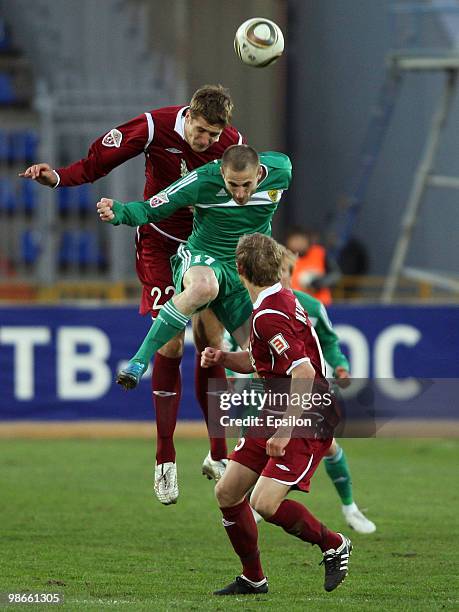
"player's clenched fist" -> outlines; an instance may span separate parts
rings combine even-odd
[[[201,354],[201,367],[206,368],[211,367],[218,364],[222,362],[223,356],[223,351],[210,347],[206,347],[204,351]]]
[[[45,163],[39,163],[33,165],[29,167],[23,172],[18,174],[21,177],[35,180],[39,183],[48,186],[53,187],[57,184],[58,180],[58,176],[54,171],[49,164]]]
[[[97,204],[97,211],[99,216],[102,221],[109,222],[113,220],[115,216],[112,209],[114,201],[111,199],[106,198],[102,198]]]

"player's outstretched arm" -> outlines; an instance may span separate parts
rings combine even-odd
[[[19,173],[20,177],[29,179],[34,180],[40,184],[47,186],[52,187],[56,186],[58,182],[58,176],[48,163],[38,163],[30,166],[23,172]]]
[[[201,354],[201,366],[205,368],[211,367],[215,365],[221,365],[234,372],[245,374],[253,373],[254,370],[250,360],[248,351],[228,352],[213,348],[207,347]]]

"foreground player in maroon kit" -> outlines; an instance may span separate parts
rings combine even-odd
[[[305,506],[286,497],[292,486],[308,492],[311,477],[330,446],[332,438],[292,437],[292,425],[279,427],[269,438],[256,437],[241,438],[234,451],[230,454],[228,467],[216,486],[216,495],[223,517],[223,524],[235,551],[241,559],[243,573],[232,583],[214,594],[229,595],[267,593],[268,587],[267,580],[261,566],[257,541],[257,528],[246,496],[252,487],[251,504],[266,521],[281,527],[288,533],[306,542],[318,545],[322,551],[325,568],[324,590],[332,591],[346,578],[352,545],[348,538],[330,530],[310,513]],[[206,348],[202,355],[202,364],[206,366],[223,365],[231,370],[243,373],[255,372],[261,379],[291,377],[290,392],[304,397],[318,383],[328,390],[323,359],[318,340],[305,312],[291,291],[282,288],[280,283],[283,252],[281,246],[268,237],[258,233],[240,238],[236,254],[238,270],[253,302],[252,326],[249,351],[226,353],[218,349]],[[301,417],[302,409],[291,404],[283,416]]]
[[[144,200],[149,198],[192,170],[222,156],[228,146],[243,143],[243,138],[237,130],[229,125],[233,108],[229,92],[221,86],[207,85],[195,91],[189,106],[174,106],[148,111],[117,127],[93,142],[86,157],[66,167],[54,169],[47,163],[33,164],[20,175],[51,187],[79,185],[96,181],[124,162],[140,154],[145,154],[145,175]],[[177,473],[173,440],[181,392],[180,365],[183,352],[184,336],[183,332],[171,340],[157,352],[154,362],[152,384],[157,426],[157,445],[154,489],[159,501],[167,505],[176,502],[178,495]],[[143,287],[140,309],[142,315],[149,313],[155,318],[162,306],[173,296],[174,288],[169,258],[175,254],[179,245],[187,240],[192,228],[192,212],[185,208],[159,223],[138,227],[136,241],[136,263],[137,273]],[[223,330],[211,311],[207,310],[194,317],[193,328],[196,345],[199,352],[209,345],[220,346]],[[218,480],[226,465],[227,448],[224,438],[210,438],[210,452],[203,463],[203,473]],[[198,357],[195,371],[196,393],[207,422],[208,378],[224,378],[224,367],[216,365],[209,370],[201,369]]]

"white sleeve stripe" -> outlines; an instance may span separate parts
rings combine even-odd
[[[242,144],[243,139],[242,135],[238,132],[239,137],[238,140],[238,145]]]
[[[197,175],[196,171],[193,171],[177,181],[163,190],[166,193],[170,193],[171,191],[181,187],[189,182],[191,178],[195,178]]]
[[[289,375],[290,375],[293,369],[299,365],[303,363],[311,363],[310,360],[311,359],[307,357],[303,357],[292,362],[289,368],[287,369],[286,374]]]
[[[316,331],[313,326],[310,329],[316,343],[319,354],[320,360],[320,366],[321,372],[324,377],[326,377],[326,370],[325,361],[323,355],[322,350],[318,336]]]
[[[145,145],[144,150],[148,148],[152,141],[154,137],[154,122],[151,113],[147,112],[143,113],[145,114],[147,120],[148,128],[148,139]]]
[[[175,185],[173,189],[169,188],[165,190],[167,195],[172,195],[183,188],[194,182],[198,179],[197,174],[192,175],[194,176],[187,175],[191,177],[189,178],[188,178]]]
[[[258,317],[264,314],[278,314],[288,319],[289,319],[289,316],[284,313],[284,312],[273,309],[264,309],[257,313],[254,317],[252,323],[254,332],[258,339],[260,337],[257,332],[255,326],[255,322]]]

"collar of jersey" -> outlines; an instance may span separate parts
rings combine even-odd
[[[177,114],[174,129],[175,132],[179,134],[182,139],[185,139],[184,131],[185,115],[185,111],[188,110],[189,106],[185,106],[180,109]]]
[[[257,299],[253,305],[254,310],[260,307],[261,304],[265,298],[276,293],[277,293],[282,290],[282,286],[280,282],[278,282],[272,286],[267,288],[260,292],[257,298]]]

